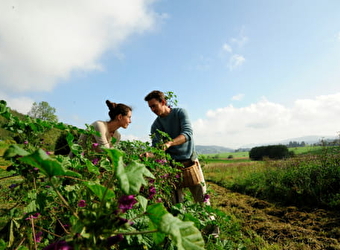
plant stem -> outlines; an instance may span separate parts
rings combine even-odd
[[[132,235],[145,234],[154,233],[159,231],[156,229],[152,230],[141,231],[129,232],[113,232],[112,234],[116,235],[120,234],[121,235]]]
[[[65,199],[60,193],[55,186],[51,179],[50,178],[50,183],[51,183],[54,190],[57,194],[58,196],[65,205],[72,213],[78,220],[79,218],[79,216],[78,215],[68,203]]]
[[[34,244],[34,249],[37,250],[36,238],[34,224],[33,218],[31,218],[30,221],[31,221],[32,229]]]

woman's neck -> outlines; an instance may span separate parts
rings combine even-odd
[[[106,123],[108,124],[107,125],[108,131],[109,133],[114,134],[114,133],[119,127],[118,122],[116,121],[110,121]]]

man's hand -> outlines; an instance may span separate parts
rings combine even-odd
[[[164,145],[163,143],[163,150],[165,151],[172,146],[172,141],[168,141],[170,142],[166,142]]]
[[[149,158],[153,158],[154,156],[154,154],[150,152],[146,152],[142,154],[140,154],[140,158],[144,158],[142,157]]]

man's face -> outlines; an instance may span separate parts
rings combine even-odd
[[[148,101],[148,104],[150,108],[152,111],[153,112],[158,116],[162,116],[164,114],[166,106],[164,101],[161,102],[155,99],[152,99]]]

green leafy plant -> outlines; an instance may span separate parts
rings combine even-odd
[[[206,215],[214,213],[210,207],[197,204],[190,209],[174,212],[170,199],[171,192],[179,181],[178,170],[172,167],[170,157],[163,151],[141,142],[123,142],[115,149],[102,149],[98,152],[84,149],[75,142],[74,134],[86,133],[90,134],[97,133],[90,128],[83,130],[60,123],[54,123],[28,117],[24,120],[18,119],[11,114],[6,106],[6,102],[0,101],[0,114],[8,120],[5,128],[21,136],[21,143],[9,145],[3,156],[10,164],[7,170],[10,176],[17,176],[17,181],[10,186],[7,198],[11,201],[11,206],[1,211],[1,217],[6,219],[0,233],[3,237],[0,243],[0,248],[25,249],[153,249],[204,249],[205,243],[201,230],[208,222]],[[66,139],[73,156],[55,155],[39,147],[39,137],[48,128],[56,128],[68,132]],[[140,154],[147,151],[152,151],[156,157],[152,159],[141,159]],[[201,211],[202,217],[195,215],[195,211]],[[99,145],[89,145],[95,148]],[[78,133],[71,133],[74,129]]]

